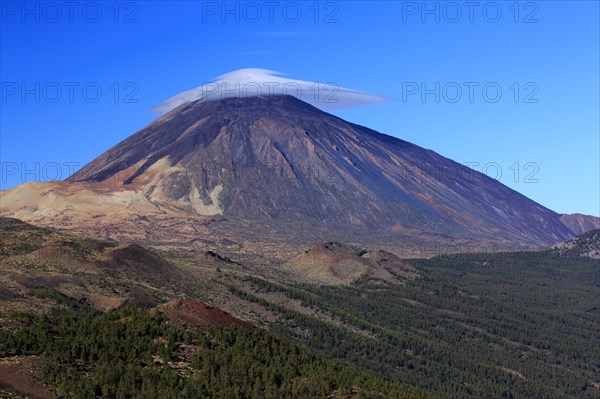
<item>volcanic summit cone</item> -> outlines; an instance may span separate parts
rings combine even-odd
[[[369,233],[404,234],[505,243],[550,244],[570,238],[574,234],[561,223],[559,215],[496,181],[436,153],[407,142],[343,120],[290,96],[268,96],[193,102],[181,105],[115,146],[81,169],[65,182],[26,184],[2,193],[1,214],[43,224],[76,225],[85,217],[98,216],[98,225],[107,225],[101,209],[119,213],[119,221],[163,216],[177,232],[186,231],[191,239],[205,231],[198,230],[199,220],[227,220],[230,226],[261,223],[302,228],[303,234],[310,234],[306,226],[315,226],[315,230],[353,233],[354,241],[368,241]],[[141,224],[148,240],[160,241],[166,235],[158,231],[160,224]],[[41,200],[50,190],[55,200]]]

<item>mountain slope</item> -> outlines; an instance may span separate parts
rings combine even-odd
[[[62,188],[69,193],[60,198],[69,204],[61,208],[68,213],[73,202],[83,202],[74,190],[102,191],[103,198],[111,197],[110,207],[118,207],[114,192],[134,214],[169,214],[171,218],[224,217],[229,220],[312,226],[330,231],[357,231],[357,242],[367,238],[370,232],[411,235],[426,234],[435,236],[438,240],[460,238],[509,244],[550,244],[570,238],[573,233],[561,223],[560,216],[496,181],[429,150],[348,122],[319,110],[291,96],[239,98],[184,104],[164,115],[148,126],[115,146],[74,174]],[[23,192],[33,190],[18,187],[3,194],[2,213],[45,224],[54,217],[41,215],[42,208]],[[150,240],[161,233],[149,232]],[[54,206],[47,200],[43,206]]]
[[[586,257],[596,259],[600,259],[600,229],[591,230],[563,243],[558,244],[553,247],[553,249],[558,251],[561,256],[574,257]]]

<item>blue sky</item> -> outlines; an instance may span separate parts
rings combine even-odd
[[[3,190],[25,181],[64,177],[156,118],[149,110],[171,96],[212,81],[215,77],[242,68],[261,68],[279,71],[291,78],[323,82],[394,98],[388,103],[335,111],[336,115],[433,150],[456,161],[470,165],[557,212],[600,215],[599,3],[594,1],[476,2],[471,9],[463,2],[311,2],[196,2],[80,2],[71,9],[68,2],[1,2],[0,67],[2,87],[0,128],[1,186]]]

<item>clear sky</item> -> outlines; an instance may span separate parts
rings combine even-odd
[[[287,2],[278,1],[228,2],[223,1],[41,2],[2,1],[0,57],[2,91],[0,123],[1,189],[6,189],[27,180],[44,180],[66,176],[156,118],[149,110],[174,95],[212,81],[217,76],[242,68],[262,68],[283,72],[287,78],[324,82],[393,98],[388,103],[334,111],[340,117],[414,143],[481,170],[545,206],[562,213],[600,214],[599,19],[598,1],[472,2],[387,2],[331,1]]]

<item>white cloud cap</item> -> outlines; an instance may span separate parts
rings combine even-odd
[[[264,69],[252,68],[247,68],[234,71],[220,76],[213,82],[205,84],[197,88],[175,95],[151,110],[157,113],[165,113],[182,104],[202,99],[209,101],[235,97],[246,97],[272,95],[291,95],[316,107],[325,110],[353,107],[383,102],[389,99],[385,97],[340,87],[335,82],[325,83],[311,82],[281,77],[279,72]]]

